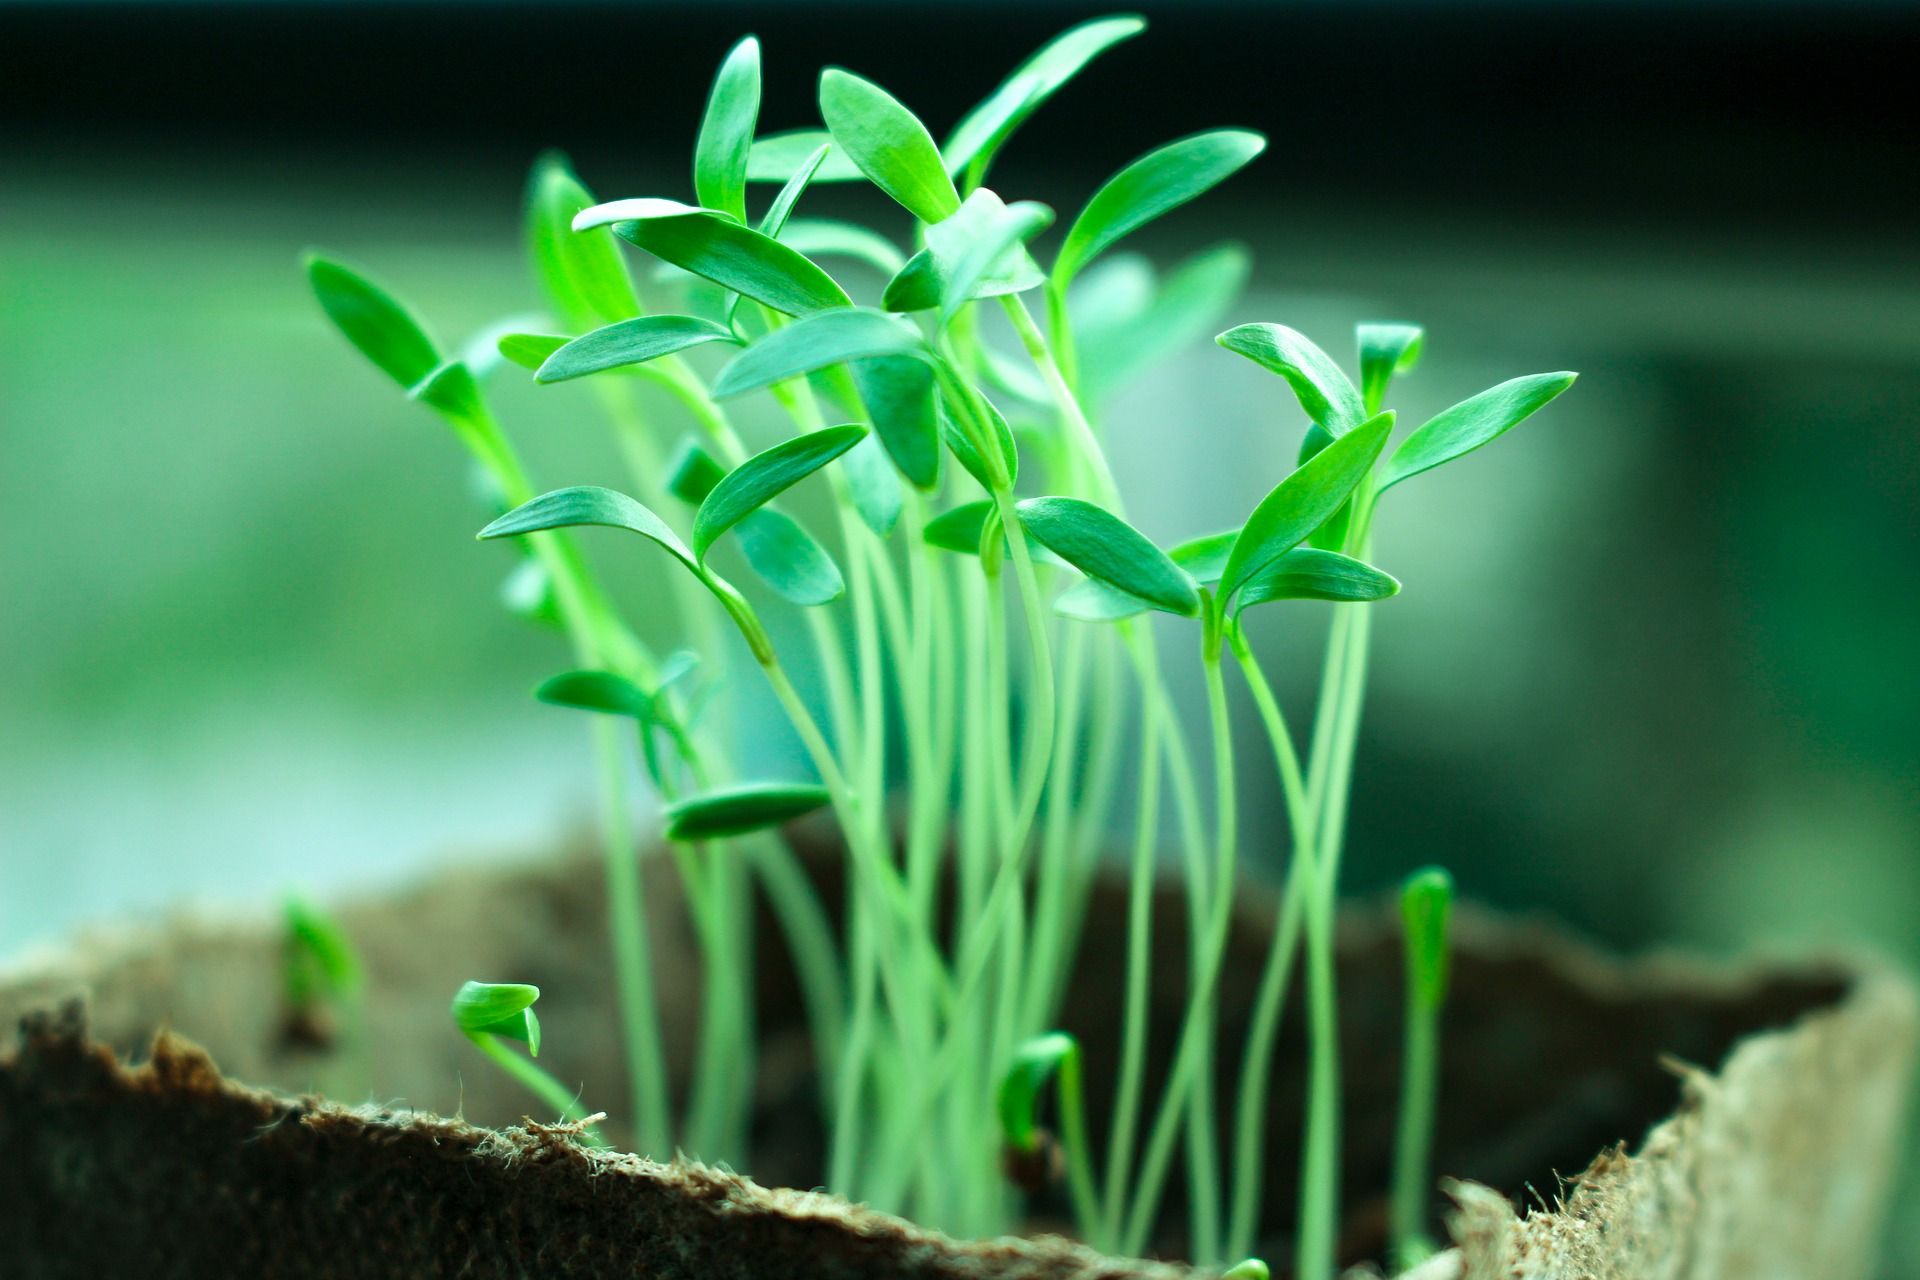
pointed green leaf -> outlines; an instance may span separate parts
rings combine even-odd
[[[532,1007],[540,994],[539,988],[529,984],[499,984],[467,981],[452,1000],[450,1011],[458,1028],[467,1035],[487,1034],[520,1040],[528,1044],[530,1053],[537,1057],[540,1043],[540,1028]]]
[[[761,233],[776,239],[781,238],[799,198],[814,179],[831,151],[831,143],[826,143],[816,150],[799,168],[774,199],[758,228]]]
[[[355,999],[363,988],[364,976],[356,951],[346,932],[335,918],[298,896],[291,896],[283,903],[286,963],[285,983],[288,1002],[295,1009],[304,1009],[319,999]]]
[[[586,485],[552,491],[529,501],[493,521],[477,535],[484,540],[549,529],[590,525],[616,527],[635,532],[659,544],[697,572],[697,560],[675,533],[651,511],[632,498],[613,490]]]
[[[955,507],[929,520],[922,531],[927,544],[963,554],[979,554],[986,526],[995,511],[995,503],[990,500],[980,500]]]
[[[797,521],[780,511],[764,507],[750,514],[736,526],[735,536],[744,557],[757,576],[788,602],[805,607],[824,605],[840,598],[845,592],[844,578],[831,557]]]
[[[899,477],[879,439],[870,434],[858,442],[842,459],[842,470],[848,482],[849,495],[862,522],[878,537],[886,538],[895,526],[904,506]]]
[[[1074,334],[1080,357],[1079,389],[1086,400],[1098,403],[1161,360],[1212,333],[1242,293],[1250,270],[1250,258],[1243,245],[1221,244],[1193,256],[1164,279],[1137,315],[1112,325],[1081,325]]]
[[[1270,562],[1244,584],[1236,600],[1236,612],[1265,602],[1301,599],[1346,602],[1372,602],[1397,594],[1401,585],[1397,579],[1371,565],[1338,552],[1308,547],[1296,547]]]
[[[847,451],[867,434],[864,426],[856,423],[826,428],[784,442],[758,454],[728,473],[703,501],[696,516],[692,541],[696,557],[703,560],[713,541],[753,511]]]
[[[532,333],[511,333],[500,336],[497,345],[500,355],[508,361],[530,371],[537,370],[553,353],[566,345],[571,340],[564,336]]]
[[[1220,580],[1233,544],[1240,531],[1236,529],[1192,539],[1168,549],[1168,557],[1202,585],[1212,585]]]
[[[921,489],[931,490],[939,483],[941,454],[934,402],[934,375],[926,361],[907,356],[880,356],[849,362],[849,370],[882,445],[902,474]]]
[[[1394,416],[1389,410],[1336,440],[1280,483],[1257,507],[1236,538],[1220,579],[1220,595],[1229,595],[1278,557],[1299,544],[1341,506],[1372,467],[1391,431]]]
[[[1402,885],[1400,905],[1405,933],[1405,965],[1410,995],[1418,1008],[1437,1009],[1444,1003],[1449,978],[1448,924],[1453,896],[1453,881],[1444,868],[1428,867],[1414,873]]]
[[[988,224],[955,264],[944,283],[940,303],[942,325],[948,323],[959,309],[974,298],[1018,291],[1019,283],[1030,279],[1032,288],[1045,281],[1036,268],[1030,273],[1020,271],[1025,242],[1053,223],[1053,210],[1038,202],[1022,201],[1007,207]]]
[[[940,389],[937,399],[937,417],[942,437],[961,465],[984,488],[991,490],[993,486],[986,467],[955,416],[955,407],[949,403],[945,389]],[[1011,482],[1018,474],[1018,457],[1017,446],[1010,427],[996,406],[983,395],[978,399],[985,411],[992,440],[998,445],[1003,465]]]
[[[819,109],[837,147],[873,182],[923,222],[936,224],[959,208],[960,198],[923,123],[880,86],[836,67],[823,71],[819,86]]]
[[[1222,1274],[1221,1280],[1270,1280],[1270,1269],[1263,1260],[1255,1257],[1242,1260]]]
[[[1356,340],[1362,373],[1361,386],[1367,414],[1377,413],[1382,406],[1388,386],[1396,374],[1410,371],[1417,365],[1423,350],[1424,329],[1416,325],[1391,323],[1363,323],[1356,326]]]
[[[727,472],[705,449],[695,437],[687,436],[680,441],[667,464],[668,491],[685,503],[698,507],[724,477]]]
[[[776,240],[715,214],[692,214],[619,223],[616,232],[626,239],[667,262],[749,297],[775,310],[797,316],[824,309],[851,307],[851,300],[830,276],[801,254]]]
[[[930,249],[922,249],[906,262],[887,284],[883,292],[881,304],[886,311],[901,313],[932,309],[939,306],[943,290],[943,282],[936,259]]]
[[[1242,325],[1217,336],[1218,345],[1244,356],[1286,380],[1309,418],[1332,436],[1341,436],[1369,417],[1357,389],[1327,354],[1303,335],[1286,326],[1268,323]]]
[[[1523,376],[1501,384],[1446,409],[1409,435],[1398,447],[1383,470],[1379,487],[1382,491],[1406,479],[1475,450],[1526,418],[1570,387],[1579,375],[1569,372]]]
[[[1034,1038],[1019,1046],[998,1090],[998,1108],[1004,1138],[1010,1148],[1023,1153],[1032,1151],[1036,1143],[1036,1116],[1040,1092],[1056,1072],[1078,1072],[1079,1048],[1074,1038],[1058,1030]]]
[[[1122,620],[1148,612],[1153,606],[1097,579],[1083,578],[1061,593],[1054,601],[1053,610],[1061,616],[1080,621],[1098,623]]]
[[[855,224],[832,220],[810,219],[790,219],[780,237],[782,242],[811,258],[834,256],[851,258],[873,268],[884,276],[893,276],[905,266],[906,258],[893,243],[877,233]],[[823,176],[837,156],[834,152],[814,178],[815,183],[826,180]]]
[[[954,215],[926,230],[926,247],[909,260],[887,287],[881,303],[887,310],[905,312],[943,307],[949,295],[963,289],[966,297],[988,297],[1024,291],[1044,283],[1046,278],[1024,247],[1024,240],[1051,222],[1052,214],[1045,206],[1023,201],[1010,208],[992,191],[983,187],[972,193]],[[963,268],[973,282],[964,286],[952,283]],[[977,250],[980,256],[975,262],[968,259]]]
[[[633,318],[597,329],[558,348],[536,371],[535,382],[546,383],[565,381],[601,371],[635,365],[710,342],[740,343],[728,328],[702,318],[679,315],[654,315]]]
[[[1265,138],[1251,131],[1226,129],[1192,135],[1145,154],[1122,169],[1097,191],[1069,230],[1053,269],[1054,287],[1064,288],[1082,268],[1115,242],[1150,221],[1191,200],[1233,174],[1265,150]]]
[[[787,183],[819,147],[832,141],[832,136],[826,129],[797,129],[767,135],[755,140],[750,151],[747,175],[749,182]],[[836,149],[813,177],[814,182],[829,183],[860,180],[865,177],[852,161]]]
[[[614,673],[596,670],[575,670],[552,676],[535,689],[534,695],[539,701],[557,706],[629,717],[645,722],[654,719],[652,698],[631,680]]]
[[[818,312],[801,318],[754,341],[722,370],[711,391],[715,399],[726,399],[839,363],[887,355],[928,356],[922,337],[909,326],[883,312],[851,307]]]
[[[759,110],[761,94],[761,63],[759,42],[751,35],[736,44],[723,61],[712,87],[696,144],[694,167],[695,196],[703,206],[725,212],[741,223],[746,221],[745,195],[749,154]]]
[[[576,233],[599,227],[616,227],[625,222],[675,218],[703,214],[714,215],[733,222],[731,217],[719,211],[666,198],[649,197],[619,199],[591,206],[575,215],[572,225]]]
[[[1167,612],[1192,617],[1200,612],[1199,590],[1193,579],[1163,552],[1126,522],[1088,501],[1070,497],[1045,497],[1024,500],[1015,507],[1021,522],[1036,540],[1088,575]]]
[[[998,88],[963,118],[941,151],[948,172],[956,176],[973,164],[982,176],[1005,141],[1041,105],[1101,52],[1143,31],[1147,22],[1137,15],[1115,15],[1084,22],[1060,34],[1022,63]]]
[[[780,825],[831,804],[830,792],[818,785],[784,782],[763,782],[742,784],[685,799],[665,807],[665,835],[672,840],[693,841],[728,837]]]
[[[365,275],[343,263],[311,251],[304,258],[309,281],[323,310],[354,346],[404,388],[412,389],[442,364],[442,358],[432,340],[411,313],[387,291]]]
[[[572,220],[596,201],[571,171],[563,155],[549,151],[537,159],[528,184],[526,230],[529,253],[544,291],[566,322],[578,331],[594,328],[636,316],[642,310],[619,249],[610,232],[598,229],[575,233]]]
[[[434,409],[444,415],[464,423],[478,423],[485,418],[486,412],[478,385],[467,366],[459,360],[449,360],[436,368],[408,391],[409,397]]]

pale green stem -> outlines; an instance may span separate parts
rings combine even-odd
[[[485,1032],[468,1032],[468,1037],[482,1053],[537,1097],[564,1123],[577,1123],[590,1115],[578,1100],[578,1095],[566,1089],[551,1075],[529,1059],[506,1047],[499,1037]],[[591,1146],[604,1147],[609,1146],[596,1125],[587,1125],[584,1131]]]
[[[1395,1268],[1410,1268],[1423,1261],[1435,1250],[1428,1231],[1431,1178],[1431,1154],[1437,1096],[1439,1005],[1422,998],[1410,972],[1406,1003],[1401,1098],[1392,1186],[1390,1237]]]

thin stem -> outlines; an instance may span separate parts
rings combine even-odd
[[[565,1123],[575,1123],[585,1119],[589,1114],[579,1101],[577,1093],[568,1090],[551,1075],[529,1059],[507,1048],[500,1038],[487,1032],[470,1032],[467,1037],[490,1059],[504,1071],[534,1094]],[[604,1147],[609,1146],[596,1125],[589,1125],[584,1129],[591,1146]]]
[[[1434,1248],[1428,1233],[1431,1153],[1437,1093],[1439,1006],[1421,999],[1413,982],[1409,982],[1406,1004],[1401,1097],[1392,1185],[1390,1239],[1396,1268],[1411,1268],[1431,1254]]]

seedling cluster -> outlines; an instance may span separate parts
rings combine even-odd
[[[803,982],[830,1133],[829,1188],[961,1235],[995,1234],[1018,1221],[1009,1164],[1050,1144],[1038,1117],[1056,1099],[1060,1173],[1085,1239],[1115,1253],[1146,1249],[1178,1155],[1186,1176],[1192,1258],[1211,1266],[1245,1258],[1280,1212],[1262,1193],[1264,1114],[1283,1002],[1301,965],[1311,1057],[1295,1275],[1333,1275],[1341,1124],[1333,939],[1336,893],[1374,606],[1401,586],[1371,562],[1375,511],[1397,485],[1484,445],[1567,389],[1573,374],[1521,376],[1452,407],[1393,442],[1392,382],[1420,359],[1422,330],[1402,323],[1359,326],[1355,378],[1307,337],[1279,323],[1243,324],[1218,335],[1219,346],[1272,372],[1305,415],[1298,462],[1250,512],[1220,514],[1217,531],[1163,549],[1131,525],[1102,444],[1102,408],[1151,361],[1218,329],[1246,279],[1245,251],[1223,244],[1161,276],[1113,248],[1127,235],[1227,180],[1266,148],[1259,134],[1220,128],[1166,143],[1123,167],[1072,217],[1044,269],[1034,253],[1055,212],[985,185],[1004,143],[1089,61],[1145,26],[1123,15],[1075,26],[1034,54],[937,144],[921,120],[882,87],[840,68],[819,78],[821,127],[757,137],[761,50],[746,38],[722,62],[697,139],[690,203],[656,196],[597,202],[557,156],[540,160],[529,189],[527,236],[552,323],[450,358],[403,305],[360,271],[318,254],[307,265],[322,307],[366,357],[454,428],[501,512],[479,535],[518,548],[508,603],[566,634],[574,667],[539,687],[541,700],[591,712],[630,1095],[617,1117],[640,1151],[753,1165],[745,1143],[754,1069],[749,909],[756,890],[774,906]],[[1215,1002],[1241,869],[1227,667],[1245,681],[1270,742],[1293,844],[1249,1039],[1222,1047]],[[1089,1149],[1079,1044],[1056,1028],[1101,857],[1117,822],[1130,828],[1124,1014],[1105,1149]],[[701,953],[704,1003],[691,1097],[671,1106],[630,815],[640,775],[657,795]],[[541,384],[587,380],[631,472],[624,488],[534,486],[482,386],[517,365]],[[1430,877],[1410,891],[1409,1099],[1395,1209],[1403,1258],[1418,1256],[1430,1207],[1424,1136],[1431,1123],[1445,915]],[[1146,1059],[1156,848],[1170,797],[1189,912],[1188,999],[1170,1069],[1149,1080]],[[1335,601],[1315,721],[1303,757],[1245,632],[1249,609],[1299,600]],[[808,778],[743,781],[708,705],[748,678],[765,680],[812,763]],[[561,1116],[578,1116],[579,1102],[505,1042],[539,1046],[531,986],[468,984],[453,1005],[458,1026]],[[639,536],[593,550],[666,556],[674,594],[645,601],[649,622],[674,609],[691,647],[660,657],[635,634],[577,535],[591,525]],[[829,807],[844,841],[848,889],[842,928],[775,827]],[[1197,652],[1207,692],[1204,765],[1167,689],[1168,643]],[[886,230],[794,216],[813,185],[868,182]],[[764,395],[785,415],[786,436],[755,452],[736,428],[734,406]],[[1239,1053],[1235,1096],[1214,1097],[1217,1057]],[[799,485],[823,489],[825,522],[788,503]],[[859,301],[827,265],[886,281]],[[623,243],[651,257],[645,310]],[[788,674],[796,642],[816,680]]]

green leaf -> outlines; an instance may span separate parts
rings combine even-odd
[[[819,146],[832,142],[832,136],[826,129],[796,129],[763,136],[753,142],[749,155],[747,177],[750,182],[788,182]],[[812,181],[826,183],[862,180],[864,176],[852,160],[837,150],[829,156]]]
[[[940,302],[942,326],[948,323],[959,309],[974,298],[1016,292],[1027,279],[1033,288],[1045,281],[1036,267],[1029,273],[1022,272],[1025,242],[1053,223],[1053,210],[1037,202],[1020,201],[997,214],[959,258],[943,284]],[[974,195],[987,194],[983,188]]]
[[[738,785],[681,800],[665,807],[665,835],[675,841],[694,841],[722,838],[778,826],[830,804],[831,794],[820,785],[785,782],[758,782]]]
[[[993,486],[985,466],[959,422],[945,390],[940,389],[937,400],[937,416],[942,437],[961,465],[984,488],[991,490]],[[991,401],[983,395],[978,398],[987,416],[990,435],[997,444],[1010,482],[1018,476],[1018,455],[1016,442],[1005,418]]]
[[[904,268],[907,259],[894,244],[879,234],[857,225],[834,220],[791,219],[780,237],[783,242],[809,257],[836,256],[852,258],[890,277]],[[824,175],[838,156],[834,153],[814,177],[815,182],[826,181]]]
[[[1068,232],[1053,269],[1054,287],[1064,289],[1078,272],[1113,243],[1148,222],[1197,197],[1243,167],[1266,148],[1263,136],[1249,131],[1228,129],[1195,134],[1143,155],[1119,171],[1096,192]]]
[[[1188,574],[1129,524],[1091,502],[1071,497],[1044,497],[1022,500],[1015,508],[1023,525],[1036,540],[1088,575],[1165,611],[1188,617],[1198,616],[1201,604],[1198,586]]]
[[[1571,386],[1578,375],[1569,371],[1525,376],[1502,383],[1441,412],[1407,437],[1392,455],[1382,473],[1379,487],[1382,492],[1407,478],[1443,464],[1481,447],[1544,406]]]
[[[650,723],[654,717],[652,697],[629,679],[614,673],[596,670],[577,670],[558,674],[541,683],[533,692],[539,701],[552,705],[628,717]]]
[[[1393,415],[1389,410],[1336,440],[1280,483],[1257,507],[1236,538],[1220,579],[1220,594],[1228,596],[1255,574],[1306,538],[1344,503],[1378,458],[1393,425]]]
[[[762,234],[779,239],[787,225],[797,201],[815,177],[831,151],[831,143],[823,143],[795,173],[776,196],[758,228]]]
[[[929,545],[964,554],[979,555],[986,526],[997,505],[992,500],[980,500],[955,507],[929,520],[923,530],[923,538]]]
[[[884,538],[890,534],[903,510],[904,502],[898,475],[879,439],[870,434],[848,451],[841,464],[848,483],[849,493],[857,514],[876,536]]]
[[[357,349],[404,388],[412,388],[442,364],[442,357],[422,326],[404,306],[373,280],[343,263],[315,252],[307,253],[304,265],[316,296],[326,314]]]
[[[1074,336],[1080,359],[1079,387],[1085,399],[1098,403],[1161,360],[1212,333],[1242,293],[1250,270],[1250,258],[1243,245],[1220,244],[1191,257],[1161,282],[1139,314],[1112,325],[1081,325]]]
[[[566,336],[528,333],[513,333],[500,336],[497,346],[501,356],[510,362],[531,371],[536,370],[556,351],[571,341]]]
[[[967,297],[987,297],[1023,291],[1044,283],[1046,278],[1020,242],[1051,222],[1052,214],[1045,206],[1023,202],[1009,208],[993,191],[983,188],[972,193],[954,215],[926,230],[926,247],[909,260],[887,287],[881,303],[887,310],[905,312],[941,307],[954,289],[964,287]],[[956,287],[952,282],[965,267],[973,283]],[[1022,233],[1014,229],[1029,220],[1039,221]],[[978,262],[967,261],[977,248],[982,256]]]
[[[736,526],[735,535],[747,563],[766,585],[790,603],[805,607],[824,605],[840,598],[845,592],[844,578],[831,557],[795,519],[778,510],[764,508],[749,515]]]
[[[1084,578],[1061,593],[1054,601],[1053,608],[1059,615],[1079,621],[1098,623],[1116,621],[1142,614],[1153,608],[1148,603],[1096,579]]]
[[[743,224],[746,219],[745,196],[750,151],[761,99],[761,63],[759,42],[751,35],[737,43],[723,61],[712,87],[696,144],[694,164],[695,195],[703,206],[725,212]]]
[[[286,961],[286,993],[289,1004],[296,1009],[307,1008],[317,999],[355,999],[365,980],[355,949],[342,926],[330,915],[297,896],[288,897],[283,905]]]
[[[530,500],[492,522],[477,537],[491,539],[549,529],[593,525],[623,528],[653,540],[698,573],[698,561],[674,532],[651,511],[631,497],[609,489],[591,486],[579,486],[552,491]]]
[[[999,87],[962,119],[941,151],[948,173],[957,176],[972,163],[982,176],[1004,142],[1042,104],[1101,52],[1143,31],[1147,22],[1137,15],[1117,15],[1086,21],[1060,34],[1021,64]]]
[[[1449,979],[1448,925],[1454,887],[1449,873],[1438,867],[1428,867],[1414,873],[1402,885],[1400,905],[1405,933],[1405,959],[1410,995],[1420,1008],[1437,1009],[1444,1003]]]
[[[1423,349],[1424,329],[1416,325],[1391,323],[1363,323],[1356,326],[1356,340],[1361,366],[1361,386],[1367,414],[1379,412],[1391,379],[1397,374],[1411,371],[1418,363]]]
[[[712,543],[724,532],[798,482],[846,452],[868,433],[863,425],[855,423],[821,429],[789,440],[751,457],[726,475],[703,501],[696,515],[692,543],[696,558],[703,560]]]
[[[1240,531],[1236,529],[1192,539],[1168,549],[1168,557],[1202,585],[1216,584],[1222,575],[1233,544]]]
[[[1220,1280],[1270,1280],[1270,1269],[1264,1261],[1258,1258],[1246,1258],[1223,1273]]]
[[[821,113],[837,147],[873,182],[922,221],[932,225],[953,214],[961,201],[928,131],[915,115],[879,86],[842,69],[829,68],[822,73],[818,90]]]
[[[1369,564],[1335,551],[1298,546],[1270,562],[1247,581],[1236,598],[1236,613],[1257,604],[1281,600],[1304,599],[1346,602],[1372,602],[1397,594],[1401,585],[1398,580]]]
[[[637,316],[642,310],[619,249],[610,232],[598,229],[575,233],[572,220],[596,201],[571,171],[563,155],[549,151],[537,159],[528,184],[526,230],[529,253],[545,292],[566,322],[577,330],[586,330]]]
[[[1342,436],[1368,418],[1362,399],[1350,380],[1321,348],[1293,329],[1278,324],[1260,323],[1241,325],[1218,336],[1217,344],[1244,356],[1286,380],[1309,418],[1333,437]]]
[[[699,317],[676,315],[654,315],[634,318],[599,328],[558,348],[536,371],[535,382],[556,383],[611,369],[632,366],[713,341],[739,344],[739,339],[726,327]]]
[[[437,367],[408,391],[409,397],[434,409],[444,415],[466,423],[477,423],[485,418],[486,412],[478,385],[467,366],[459,360],[449,360]]]
[[[1033,1151],[1036,1141],[1036,1116],[1040,1092],[1057,1071],[1078,1071],[1079,1048],[1073,1037],[1057,1030],[1031,1039],[1019,1046],[998,1090],[998,1108],[1004,1137],[1008,1147],[1023,1153]]]
[[[934,399],[934,374],[926,361],[908,356],[878,356],[849,362],[849,371],[882,445],[902,474],[922,490],[932,490],[939,483],[941,455]]]
[[[587,210],[575,218],[575,229],[611,224],[617,234],[674,266],[742,294],[776,310],[795,315],[825,308],[850,306],[844,290],[816,265],[791,247],[740,224],[728,215],[659,199],[645,198],[610,202]]]
[[[520,1040],[528,1044],[530,1053],[537,1057],[540,1043],[540,1028],[532,1007],[540,995],[539,987],[528,984],[502,984],[467,981],[452,1000],[450,1012],[459,1029],[469,1035],[487,1034]]]
[[[773,331],[751,343],[723,369],[711,388],[714,399],[726,399],[843,362],[887,355],[906,355],[929,358],[923,338],[910,326],[882,312],[852,307],[816,312]]]
[[[706,498],[727,472],[704,448],[695,436],[685,436],[667,463],[668,491],[681,500],[696,507]]]

